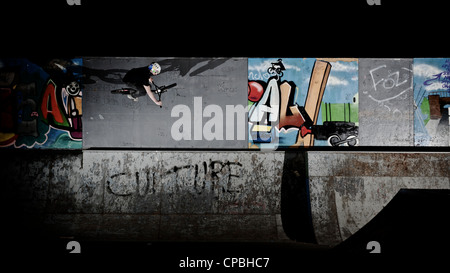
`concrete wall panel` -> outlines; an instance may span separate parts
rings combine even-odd
[[[360,128],[360,146],[413,146],[414,135],[413,132],[413,80],[412,59],[359,59],[359,98],[360,106],[359,110]]]
[[[11,213],[17,221],[11,224],[29,232],[30,236],[73,236],[90,240],[252,240],[262,241],[287,239],[280,229],[281,224],[277,217],[280,213],[280,195],[284,153],[232,152],[182,152],[175,155],[171,152],[139,152],[85,151],[81,153],[64,153],[4,154],[1,162],[4,167],[0,172],[5,184],[4,198],[12,208]]]
[[[84,113],[83,148],[102,147],[159,148],[199,148],[242,149],[247,147],[246,134],[242,134],[243,138],[238,137],[238,130],[245,132],[247,127],[245,110],[247,94],[247,80],[246,76],[247,62],[246,58],[219,58],[213,59],[197,58],[113,58],[85,57],[84,62],[84,68],[87,79],[85,85],[85,95],[83,107]],[[161,108],[154,104],[148,96],[139,97],[137,102],[132,101],[122,94],[110,94],[111,90],[126,87],[122,80],[123,76],[132,68],[147,66],[154,61],[158,62],[162,68],[161,74],[152,77],[157,85],[161,86],[174,83],[178,85],[162,95],[163,107]],[[233,118],[234,124],[226,126],[227,115],[233,115],[227,109],[227,105],[235,106],[240,105],[243,110],[241,114]],[[190,131],[189,138],[176,139],[172,131]],[[209,140],[206,135],[210,131],[215,132],[219,129],[223,130],[218,137]],[[216,123],[215,127],[204,129],[207,122],[215,119],[211,123]],[[186,122],[179,126],[175,126],[182,117],[186,117]],[[204,112],[205,108],[212,105],[212,113]],[[226,137],[231,130],[235,131],[232,137]]]

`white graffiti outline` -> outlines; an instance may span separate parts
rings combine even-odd
[[[398,87],[402,85],[407,83],[409,79],[405,79],[404,81],[400,82],[399,83],[400,76],[400,72],[398,71],[391,73],[386,77],[388,78],[381,78],[377,83],[374,76],[374,72],[382,68],[386,68],[388,66],[386,65],[381,65],[369,71],[372,81],[374,90],[378,92],[377,87],[382,81],[384,83],[382,84],[385,89],[391,89],[395,87]],[[374,101],[379,103],[381,104],[384,102],[389,101],[398,97],[402,95],[408,91],[413,89],[413,82],[411,79],[411,83],[409,87],[394,96],[388,98],[382,99],[377,99],[370,95],[368,90],[362,92],[369,95],[367,96]],[[413,72],[412,70],[405,67],[400,68],[409,72]],[[387,82],[392,82],[392,84],[387,86],[386,85]],[[394,76],[394,78],[391,77]]]
[[[411,87],[409,87],[398,94],[392,97],[384,99],[377,99],[372,96],[369,94],[368,93],[368,97],[375,101],[379,103],[383,103],[384,102],[389,101],[396,98],[400,96],[409,90],[413,88]]]

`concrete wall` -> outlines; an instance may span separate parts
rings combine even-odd
[[[47,236],[54,239],[60,236],[72,236],[87,240],[139,240],[162,241],[169,240],[206,241],[277,241],[287,239],[281,227],[280,206],[280,189],[283,166],[283,153],[259,153],[237,152],[231,153],[197,152],[180,152],[176,154],[169,152],[130,152],[86,151],[82,153],[15,153],[2,155],[0,175],[7,190],[2,191],[2,197],[9,208],[8,212],[14,220],[7,224],[24,231],[25,236]]]
[[[449,168],[450,157],[448,153],[399,153],[311,152],[304,153],[288,152],[180,152],[94,151],[74,152],[12,152],[2,152],[0,175],[4,189],[1,193],[7,228],[23,237],[56,239],[60,237],[73,237],[84,240],[164,241],[168,240],[197,241],[286,241],[292,240],[329,245],[334,245],[344,240],[359,229],[381,210],[401,188],[450,189]]]

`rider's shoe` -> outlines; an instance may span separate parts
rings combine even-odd
[[[127,99],[128,98],[136,102],[138,101],[138,98],[134,98],[133,96],[129,95],[127,95]]]

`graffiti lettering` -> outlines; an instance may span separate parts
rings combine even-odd
[[[281,92],[281,100],[280,117],[279,128],[285,128],[294,127],[299,128],[304,124],[304,120],[297,105],[291,106],[288,105],[291,94],[291,90],[296,88],[294,83],[285,82],[280,86]],[[287,115],[288,108],[292,115]]]
[[[222,193],[238,193],[239,191],[231,188],[233,183],[233,178],[239,178],[241,170],[242,164],[238,162],[223,161],[215,160],[211,160],[208,162],[203,161],[201,164],[192,164],[172,167],[167,171],[162,173],[160,172],[147,170],[133,173],[122,172],[112,175],[107,182],[107,189],[108,193],[118,196],[128,196],[137,194],[141,196],[149,194],[155,194],[156,190],[156,181],[164,180],[164,178],[170,177],[177,182],[183,179],[193,180],[194,190],[199,194],[206,189],[206,184],[215,184],[220,188]],[[191,174],[189,175],[180,172],[184,170]],[[143,171],[145,179],[140,178]]]
[[[109,193],[118,196],[129,196],[136,193],[140,196],[143,196],[149,194],[155,194],[156,190],[155,188],[154,173],[149,170],[144,171],[145,175],[145,180],[141,182],[140,172],[134,172],[134,183],[128,183],[133,175],[125,172],[118,173],[111,176],[107,182],[107,186],[106,188]],[[121,178],[124,177],[126,182],[125,186],[116,182]]]
[[[412,70],[403,66],[400,70],[392,73],[387,69],[387,65],[381,65],[369,71],[373,86],[374,91],[377,91],[369,94],[367,90],[363,91],[364,94],[368,94],[368,97],[372,100],[387,108],[391,112],[391,108],[388,106],[387,102],[394,99],[399,97],[405,99],[406,99],[407,95],[406,93],[410,90],[412,90],[412,83],[411,78],[409,74]],[[404,80],[400,82],[400,77],[404,78]],[[395,89],[393,87],[401,87]]]
[[[269,131],[293,128],[299,129],[300,135],[303,137],[311,131],[304,126],[306,120],[309,118],[300,112],[302,111],[297,104],[292,105],[293,97],[291,90],[295,90],[296,86],[294,82],[290,82],[284,81],[280,84],[280,79],[283,75],[284,65],[283,66],[280,58],[277,63],[273,63],[268,69],[274,76],[269,79],[264,92],[258,90],[263,90],[260,83],[253,81],[249,81],[249,100],[255,102],[249,113],[249,120],[252,124],[251,135],[254,143],[273,142],[272,135]],[[283,69],[274,67],[275,64],[283,68]]]
[[[55,83],[50,79],[42,97],[41,110],[44,121],[58,129],[69,131],[70,136],[74,139],[82,139],[81,122],[81,97],[79,87],[75,83],[71,83],[65,88],[58,89]]]
[[[390,101],[396,99],[396,98],[405,99],[407,98],[407,92],[413,89],[411,77],[410,76],[411,69],[404,67],[397,71],[393,72],[389,70],[387,65],[382,65],[377,67],[370,70],[369,72],[372,82],[373,90],[370,94],[368,90],[364,90],[362,94],[366,94],[370,99],[376,102],[381,106],[385,107],[388,111],[392,111],[394,113],[401,113],[396,106],[391,104]],[[394,107],[394,109],[390,108]]]
[[[268,124],[269,121],[273,126],[277,126],[278,122],[278,117],[280,101],[280,93],[277,80],[276,78],[271,78],[268,82],[265,90],[263,95],[255,106],[249,114],[249,121],[252,122]]]
[[[278,59],[276,63],[265,60],[257,60],[261,62],[250,66],[257,71],[263,71],[262,65],[268,66],[267,71],[272,76],[265,82],[249,78],[253,75],[249,71],[248,94],[248,99],[251,106],[248,119],[250,128],[250,147],[269,148],[277,148],[281,146],[314,146],[314,140],[328,140],[328,145],[336,146],[342,144],[357,145],[357,127],[354,122],[350,122],[350,103],[333,103],[333,110],[337,104],[343,105],[343,121],[338,119],[330,120],[326,120],[322,126],[317,124],[323,96],[331,69],[331,65],[328,61],[315,60],[313,64],[304,106],[299,105],[297,99],[299,92],[291,73],[284,73],[292,68],[297,72],[303,70],[296,64],[283,65],[283,59]],[[384,82],[387,87],[404,84],[396,78],[396,73],[392,73],[391,80]],[[337,71],[355,71],[346,65],[337,63]],[[334,75],[332,85],[340,84],[347,81],[340,80]],[[280,80],[285,75],[289,75],[291,80]],[[346,100],[353,100],[352,96],[347,93]],[[290,139],[291,143],[278,143]],[[295,138],[291,137],[296,134]]]
[[[55,83],[51,80],[50,79],[45,90],[43,96],[41,107],[41,111],[43,115],[43,118],[50,122],[51,123],[60,125],[67,124],[58,106],[58,103],[56,97],[56,87]],[[50,119],[49,114],[50,114],[52,119]]]
[[[443,89],[447,91],[450,91],[450,62],[449,60],[446,60],[446,61],[442,66],[442,68],[446,69],[442,72],[431,76],[433,77],[423,82],[423,85],[428,86],[432,85],[433,83],[437,82],[441,83]]]

